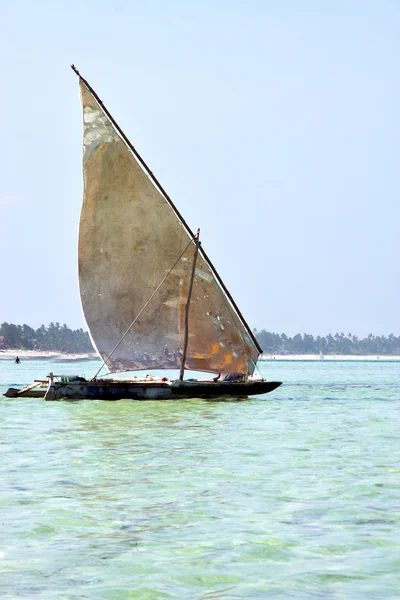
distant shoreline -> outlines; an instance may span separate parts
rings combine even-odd
[[[321,362],[344,361],[348,362],[353,361],[357,362],[368,361],[373,362],[400,361],[400,355],[355,355],[325,354],[322,360],[319,354],[264,354],[259,358],[260,362],[279,361],[316,361]],[[53,360],[63,362],[69,362],[91,360],[101,360],[96,352],[88,353],[66,353],[55,351],[27,350],[19,349],[5,349],[0,351],[0,360],[15,360],[16,356],[23,360]]]
[[[388,361],[393,362],[400,361],[400,355],[353,355],[349,354],[345,355],[337,354],[326,354],[321,357],[317,354],[288,354],[284,355],[276,354],[264,354],[258,359],[262,362],[267,362],[272,360],[277,361],[309,361],[328,362],[339,361],[352,362],[350,361],[359,362],[363,362],[367,361],[372,362],[383,362]]]
[[[0,350],[0,360],[15,360],[17,355],[22,360],[53,360],[66,362],[90,360],[100,360],[100,359],[97,353],[66,353],[55,351],[27,350],[21,349],[9,349]]]

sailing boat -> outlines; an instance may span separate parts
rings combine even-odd
[[[82,307],[92,342],[109,373],[140,371],[155,369],[167,370],[180,369],[180,375],[176,380],[158,379],[152,377],[123,379],[98,378],[101,368],[92,380],[49,375],[45,399],[164,399],[226,397],[240,397],[270,392],[282,384],[254,378],[253,374],[261,349],[253,334],[199,241],[199,232],[193,233],[165,191],[90,85],[72,64],[72,69],[78,75],[83,109],[83,158],[84,194],[79,233],[79,282]],[[184,380],[185,370],[214,374],[210,379]]]

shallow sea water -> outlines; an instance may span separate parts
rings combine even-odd
[[[240,401],[48,402],[38,399],[0,399],[0,594],[1,598],[143,600],[179,599],[212,600],[308,598],[337,599],[400,598],[400,453],[399,449],[400,363],[292,362],[270,361],[260,365],[267,378],[284,381],[284,386],[268,395]],[[28,383],[50,371],[93,376],[98,362],[58,363],[25,360],[19,366],[0,360],[0,395],[12,384]]]

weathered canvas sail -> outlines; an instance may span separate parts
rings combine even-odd
[[[192,268],[195,245],[185,226],[179,219],[171,206],[150,179],[120,136],[82,78],[80,82],[84,115],[84,195],[79,234],[79,278],[82,306],[92,339],[103,360],[107,359],[124,334],[178,258],[182,257],[134,325],[106,363],[109,372],[149,369],[173,369],[180,368],[184,341],[184,319]],[[197,261],[190,307],[188,349],[185,368],[209,372],[253,374],[259,351],[249,332],[218,283],[213,271],[200,251]]]

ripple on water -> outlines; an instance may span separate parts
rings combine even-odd
[[[1,437],[0,448],[3,482],[0,492],[1,523],[0,542],[0,593],[6,598],[70,599],[189,598],[201,600],[287,598],[355,599],[395,598],[400,588],[400,536],[398,436],[399,385],[396,364],[278,363],[262,365],[272,379],[285,380],[285,385],[267,397],[238,402],[73,402],[47,403],[37,400],[0,400]],[[16,376],[0,361],[2,392]],[[38,378],[37,363],[24,364],[26,381]],[[64,365],[73,372],[85,373],[88,364]],[[55,370],[55,365],[47,364],[43,371]]]

